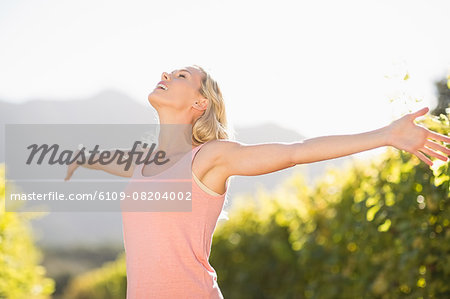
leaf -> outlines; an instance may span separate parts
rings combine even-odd
[[[376,205],[374,206],[367,211],[366,217],[367,221],[372,221],[374,218],[375,214],[379,211],[380,207],[379,205]]]
[[[378,231],[380,232],[384,232],[388,231],[391,225],[391,220],[389,219],[388,218],[385,222],[378,227]]]

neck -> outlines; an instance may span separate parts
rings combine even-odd
[[[158,138],[158,148],[163,150],[167,152],[174,153],[180,152],[187,149],[191,149],[193,147],[192,142],[192,131],[193,121],[186,116],[178,113],[158,113],[159,118],[160,122],[160,130]]]

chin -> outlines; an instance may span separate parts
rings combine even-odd
[[[159,97],[156,95],[154,91],[152,92],[148,95],[148,99],[149,103],[153,105],[161,100],[158,100]]]
[[[153,106],[155,108],[159,106],[166,105],[164,104],[168,101],[164,97],[158,94],[157,92],[153,91],[148,96],[148,101],[152,107]]]

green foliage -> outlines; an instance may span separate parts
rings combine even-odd
[[[450,110],[450,74],[445,78],[441,79],[434,82],[437,94],[437,104],[433,110],[429,113],[438,116],[441,114],[446,114],[446,111]]]
[[[42,256],[40,251],[35,247],[32,237],[32,233],[29,227],[28,220],[32,217],[38,216],[32,213],[18,213],[5,211],[5,186],[4,165],[1,165],[0,170],[0,298],[50,298],[50,294],[54,292],[54,281],[45,276],[46,272],[45,268],[39,265]]]
[[[229,215],[230,220],[218,226],[214,235],[213,248],[210,261],[218,273],[218,281],[225,298],[437,298],[450,297],[450,234],[449,223],[450,215],[449,164],[436,159],[432,169],[416,157],[405,152],[390,148],[385,154],[369,162],[358,162],[346,171],[330,169],[321,181],[312,189],[307,188],[302,177],[298,175],[287,181],[285,186],[271,194],[262,191],[254,197],[244,196],[235,199]],[[448,117],[442,116],[425,119],[424,126],[444,134],[449,132]]]
[[[56,286],[53,295],[54,298],[61,298],[62,294],[71,278],[96,268],[101,267],[105,262],[115,260],[119,253],[123,251],[123,244],[109,243],[110,242],[97,245],[89,244],[83,244],[64,246],[42,244],[40,248],[45,257],[41,264],[47,269],[47,275],[54,279]]]
[[[71,299],[88,299],[92,298],[101,299],[112,299],[116,298],[121,299],[126,297],[126,271],[125,254],[121,253],[115,261],[105,263],[102,267],[85,273],[78,276],[69,282],[69,284],[64,294],[64,298]]]

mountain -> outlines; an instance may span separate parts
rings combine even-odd
[[[37,99],[18,104],[0,101],[0,140],[4,141],[4,124],[87,124],[157,124],[157,117],[156,112],[145,99],[142,104],[122,93],[114,90],[105,90],[87,99],[55,100]],[[98,244],[107,242],[122,243],[122,226],[120,213],[93,213],[72,213],[54,212],[32,222],[34,230],[37,236],[37,243],[48,246],[67,246],[78,244]],[[339,167],[352,158],[350,156],[336,159],[301,165],[264,175],[250,177],[242,176],[233,176],[228,193],[230,206],[233,201],[233,197],[241,193],[252,193],[261,186],[270,191],[295,171],[300,171],[306,175],[308,183],[311,183],[325,171],[326,167],[333,165]],[[236,140],[246,144],[252,144],[272,142],[298,142],[304,139],[302,135],[292,129],[284,128],[272,123],[265,123],[247,127],[235,126]],[[0,162],[4,162],[4,145],[0,149]]]

